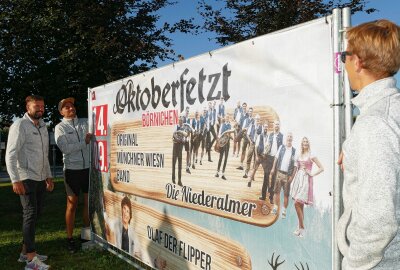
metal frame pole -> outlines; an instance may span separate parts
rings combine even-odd
[[[353,122],[353,108],[351,103],[351,99],[353,96],[348,79],[346,70],[345,70],[343,66],[342,70],[343,74],[343,90],[344,94],[345,114],[345,130],[346,138],[349,136]],[[342,45],[343,43],[342,51],[346,50],[347,46],[346,31],[350,26],[351,28],[351,10],[348,6],[342,10]]]
[[[91,103],[91,88],[88,87],[87,94],[87,99],[88,109],[87,107],[88,128],[89,132],[93,134],[93,129],[91,129],[92,122]],[[88,203],[88,212],[91,206],[90,205],[91,200],[90,199],[91,193],[90,195],[91,185],[91,181],[92,172],[91,174],[92,166],[92,138],[89,144],[89,184]],[[94,241],[94,234],[92,231],[92,227],[90,223],[90,227],[91,231],[90,233],[91,237],[91,240]]]
[[[337,9],[333,10],[333,45],[335,56],[336,72],[334,78],[334,104],[337,104],[334,108],[335,122],[335,130],[334,161],[338,158],[341,152],[343,141],[349,136],[353,122],[353,110],[351,102],[352,94],[344,65],[340,62],[340,52],[346,50],[347,46],[347,41],[345,37],[346,29],[351,26],[351,9],[347,7],[341,10]],[[343,211],[342,193],[343,179],[343,174],[339,166],[335,162],[334,175],[334,204],[333,223],[335,228],[338,221]],[[333,265],[335,270],[341,270],[341,264],[342,256],[338,249],[334,230],[333,235]]]
[[[341,41],[341,36],[340,32],[342,28],[341,17],[341,9],[334,9],[332,14],[333,22],[332,30],[334,59],[335,65],[333,93],[334,126],[334,139],[333,160],[336,161],[339,156],[345,132],[343,124],[344,117],[343,106],[343,89],[342,85],[343,79],[342,67],[340,61]],[[335,228],[341,213],[342,205],[341,192],[342,174],[339,166],[335,161],[334,166],[333,197],[333,202],[334,206],[332,218],[333,227],[332,236],[332,245],[333,243],[332,251],[333,269],[337,270],[341,269],[341,256],[337,246],[335,234]]]

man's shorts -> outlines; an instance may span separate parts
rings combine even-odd
[[[276,175],[276,180],[274,188],[274,193],[280,193],[282,187],[283,187],[284,193],[285,196],[289,196],[290,190],[290,184],[288,180],[290,176],[280,171],[278,171]]]
[[[68,169],[64,170],[64,183],[66,188],[66,192],[68,196],[79,196],[81,190],[84,193],[88,193],[89,181],[89,167],[88,169],[74,170]]]

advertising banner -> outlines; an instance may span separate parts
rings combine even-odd
[[[331,18],[329,17],[263,36],[157,69],[94,88],[89,90],[89,115],[95,139],[93,146],[90,195],[90,211],[93,232],[127,256],[131,256],[154,268],[163,269],[332,269],[332,207],[334,120],[332,107],[334,60],[331,45]]]

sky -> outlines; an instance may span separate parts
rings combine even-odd
[[[179,33],[171,35],[172,40],[174,44],[172,48],[176,53],[176,55],[182,54],[187,59],[222,47],[215,42],[215,34],[209,32],[205,32],[198,35],[184,34]],[[400,0],[371,0],[367,2],[369,7],[375,8],[379,10],[371,14],[361,13],[360,12],[352,16],[352,25],[357,25],[361,23],[385,18],[394,22],[398,25],[400,25]],[[203,21],[197,11],[197,0],[176,0],[177,4],[167,8],[165,8],[160,12],[161,22],[166,21],[171,22],[171,18],[183,17],[188,18],[193,17],[196,23],[201,25]],[[174,61],[169,60],[158,63],[160,67],[171,63]],[[398,87],[400,84],[400,75],[399,72],[396,76]]]

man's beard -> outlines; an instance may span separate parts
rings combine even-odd
[[[42,118],[43,113],[41,112],[36,112],[32,115],[33,114],[29,114],[30,117],[36,120],[38,120]]]

